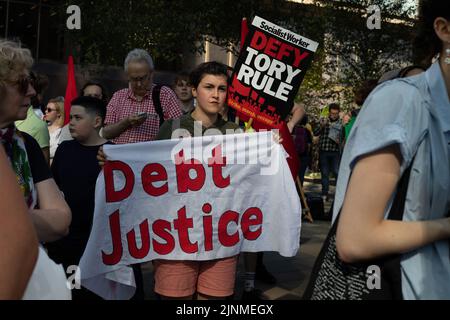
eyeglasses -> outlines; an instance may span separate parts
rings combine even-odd
[[[129,77],[129,81],[132,82],[136,83],[139,82],[143,82],[149,79],[150,75],[151,74],[146,74],[146,75],[139,77]]]
[[[47,113],[53,112],[54,111],[58,111],[56,109],[48,108],[46,108],[45,111]]]
[[[33,86],[33,79],[29,76],[25,76],[11,83],[14,85],[17,85],[18,87],[19,93],[25,96],[27,94],[29,85]]]

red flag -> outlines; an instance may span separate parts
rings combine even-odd
[[[241,24],[241,36],[240,49],[242,50],[243,47],[245,42],[246,37],[249,31],[248,29],[247,20],[246,18],[243,18]]]
[[[67,69],[67,83],[64,104],[64,110],[65,114],[64,125],[66,125],[70,120],[70,113],[71,101],[74,99],[78,96],[76,87],[75,72],[73,59],[72,55],[69,55]]]

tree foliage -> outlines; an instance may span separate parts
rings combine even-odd
[[[81,48],[78,56],[81,63],[105,65],[122,65],[126,53],[131,49],[137,47],[147,49],[152,55],[159,69],[176,70],[182,68],[186,52],[203,52],[205,39],[227,48],[237,54],[240,37],[241,18],[246,16],[249,22],[257,15],[289,29],[315,41],[319,42],[319,48],[305,78],[299,93],[299,99],[305,102],[308,107],[321,107],[332,100],[346,103],[352,99],[352,87],[356,86],[366,79],[377,78],[387,71],[409,63],[411,56],[411,14],[414,9],[404,5],[406,1],[394,0],[320,0],[308,5],[286,0],[243,0],[239,1],[221,0],[126,0],[113,2],[105,0],[78,0],[82,15],[82,29],[78,31],[63,31],[69,48]],[[381,10],[381,29],[370,30],[367,26],[368,10],[369,5],[377,5]],[[62,0],[61,11],[65,15],[65,10],[71,2]]]
[[[357,87],[366,80],[377,79],[387,71],[410,64],[412,59],[412,28],[413,22],[412,18],[415,7],[406,5],[405,1],[393,0],[341,0],[337,1],[316,1],[315,5],[321,7],[326,18],[324,21],[323,58],[321,65],[325,75],[322,80],[316,88],[324,103],[334,100],[348,105],[353,100],[353,88]],[[375,4],[380,9],[381,29],[370,29],[367,24],[368,19],[372,13],[366,9]]]
[[[200,1],[186,0],[182,1],[166,0],[132,0],[111,2],[106,0],[79,0],[77,4],[81,8],[82,16],[82,28],[78,31],[63,30],[71,48],[81,47],[81,62],[114,65],[121,65],[126,54],[131,48],[140,47],[148,50],[152,55],[160,68],[175,69],[181,66],[185,52],[201,52],[204,48],[204,39],[208,39],[220,45],[236,44],[239,39],[240,31],[240,22],[242,17],[251,15],[253,8],[258,6],[256,0],[232,1],[219,0],[213,1]],[[62,12],[70,2],[66,1],[61,7]]]

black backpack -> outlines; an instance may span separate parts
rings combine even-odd
[[[161,104],[160,95],[162,85],[157,84],[159,85],[155,85],[152,92],[152,99],[155,110],[159,117],[159,128],[163,124],[165,120]]]

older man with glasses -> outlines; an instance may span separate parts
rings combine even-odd
[[[177,97],[171,89],[167,87],[158,87],[153,84],[153,77],[154,65],[151,57],[144,49],[133,49],[126,57],[124,66],[129,82],[129,87],[118,91],[114,94],[107,107],[107,113],[105,121],[105,126],[102,133],[103,137],[112,141],[116,144],[120,144],[140,142],[154,140],[158,133],[160,124],[165,120],[180,117],[182,114],[178,104]],[[155,90],[159,90],[159,94],[155,94]],[[159,101],[153,101],[155,96]]]
[[[107,107],[107,111],[105,121],[105,126],[102,131],[102,136],[116,144],[123,144],[150,141],[155,139],[158,133],[160,124],[165,120],[174,118],[178,118],[182,115],[176,95],[170,88],[157,86],[153,84],[153,77],[154,65],[151,57],[144,49],[135,49],[128,53],[124,64],[124,68],[129,80],[129,84],[128,88],[117,91],[111,99]],[[136,283],[136,293],[133,299],[138,300],[143,300],[144,296],[142,273],[140,269],[140,265],[132,265],[134,272]],[[155,96],[158,100],[154,101]]]

